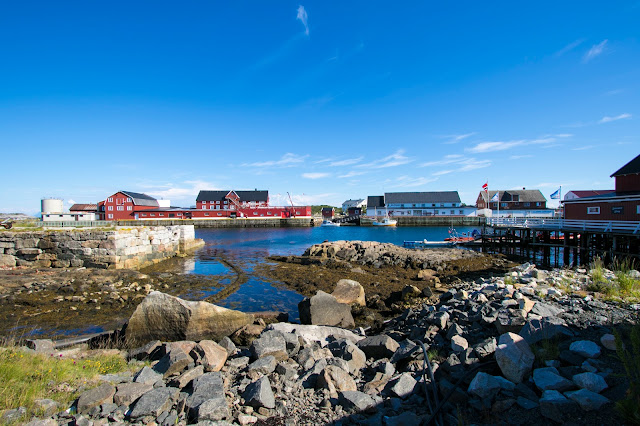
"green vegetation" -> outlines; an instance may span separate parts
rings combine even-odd
[[[536,362],[537,362],[544,367],[546,361],[554,360],[558,360],[560,353],[559,342],[557,338],[551,339],[544,339],[539,342],[535,344],[531,348],[535,355]]]
[[[640,298],[640,280],[631,277],[630,272],[635,268],[635,263],[628,258],[620,259],[614,259],[611,265],[615,278],[609,280],[605,275],[605,270],[604,263],[600,257],[595,257],[590,265],[591,280],[586,289],[589,291],[601,293],[610,298],[636,299]]]
[[[98,355],[78,360],[56,356],[47,356],[40,354],[36,354],[12,348],[0,348],[0,410],[13,409],[22,406],[27,408],[26,418],[39,414],[34,405],[34,401],[38,399],[47,398],[57,401],[62,409],[66,408],[79,394],[76,389],[81,385],[89,388],[96,384],[98,375],[122,372],[128,369],[128,365],[125,359],[119,355]]]
[[[631,351],[627,350],[623,344],[623,339],[620,333],[616,329],[614,332],[616,339],[616,351],[618,356],[622,362],[627,376],[629,380],[629,388],[624,399],[616,403],[616,407],[620,414],[629,424],[640,425],[640,325],[635,325],[632,329],[630,335]]]
[[[312,211],[312,215],[321,215],[321,212],[323,208],[330,208],[334,207],[335,209],[335,215],[342,214],[342,208],[328,205],[312,205],[311,207]]]

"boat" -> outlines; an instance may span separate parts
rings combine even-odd
[[[453,243],[454,244],[460,244],[469,243],[475,241],[480,238],[480,234],[476,229],[467,236],[467,232],[460,234],[453,228],[450,228],[449,231],[450,237],[444,239],[444,241]]]
[[[334,222],[330,220],[326,219],[322,222],[321,226],[326,227],[334,227],[342,225],[338,222]]]
[[[373,221],[372,225],[375,226],[384,226],[393,227],[397,226],[397,220],[391,219],[390,217],[386,216],[381,220],[379,221],[377,220]]]
[[[452,246],[456,244],[451,241],[429,241],[425,239],[421,241],[412,241],[406,240],[403,242],[403,246],[409,248],[425,248],[429,247],[448,246]]]

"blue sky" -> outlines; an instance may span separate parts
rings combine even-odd
[[[192,206],[200,189],[269,189],[273,204],[284,204],[289,191],[297,204],[341,204],[344,200],[389,192],[458,190],[464,203],[473,204],[485,180],[491,189],[538,188],[547,197],[561,185],[563,191],[614,188],[609,175],[640,153],[640,1],[420,2],[391,3],[374,1],[234,2],[190,1],[76,2],[4,2],[0,7],[0,144],[2,151],[0,211],[37,213],[40,197],[60,197],[69,202],[96,202],[121,189],[172,199],[173,205]]]

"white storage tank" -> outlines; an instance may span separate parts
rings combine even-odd
[[[52,214],[50,213],[57,214],[64,212],[63,204],[63,200],[56,198],[45,198],[41,200],[41,212],[44,214]]]

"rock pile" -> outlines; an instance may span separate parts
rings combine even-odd
[[[168,425],[204,422],[246,425],[264,421],[270,424],[325,424],[335,422],[377,425],[424,424],[434,415],[444,424],[457,424],[461,417],[485,423],[530,423],[541,416],[556,422],[603,423],[610,420],[611,392],[623,385],[604,353],[612,350],[611,324],[636,321],[636,314],[627,308],[581,296],[565,294],[552,285],[573,273],[572,282],[580,283],[580,273],[559,270],[546,273],[526,264],[507,276],[462,283],[441,294],[436,304],[417,305],[373,332],[354,332],[336,327],[280,323],[268,325],[246,348],[238,348],[227,336],[216,342],[209,340],[163,343],[155,341],[129,352],[131,359],[152,361],[131,377],[105,377],[106,383],[82,394],[75,404],[76,414],[64,411],[52,416],[49,422],[82,424],[133,423]]]

